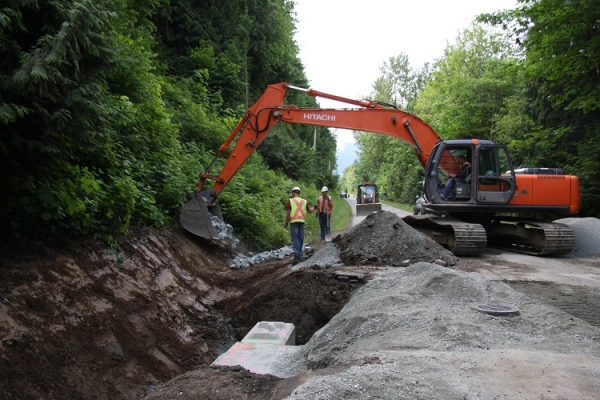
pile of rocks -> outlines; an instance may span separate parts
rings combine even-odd
[[[291,246],[285,246],[285,247],[256,254],[244,255],[240,255],[235,258],[229,268],[236,269],[241,269],[250,267],[261,263],[267,261],[275,259],[282,260],[287,257],[293,254],[293,250]]]

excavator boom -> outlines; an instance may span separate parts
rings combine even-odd
[[[180,222],[185,229],[192,233],[205,238],[218,239],[220,235],[211,224],[211,217],[217,216],[222,219],[220,208],[217,201],[218,196],[278,122],[342,128],[379,133],[397,137],[413,146],[422,165],[426,165],[429,154],[423,149],[430,149],[440,138],[432,127],[415,116],[397,109],[384,106],[371,100],[355,100],[321,92],[311,89],[305,89],[291,86],[286,83],[270,84],[261,97],[251,106],[223,144],[219,148],[217,156],[200,175],[196,193],[187,194],[180,215]],[[303,92],[310,96],[334,100],[355,107],[342,109],[302,108],[292,105],[284,105],[284,100],[289,89]],[[232,151],[219,175],[212,175],[210,171],[216,160],[228,151]],[[212,188],[204,190],[206,180],[214,181]]]
[[[554,176],[549,176],[548,169],[540,169],[541,173],[515,171],[507,148],[490,140],[468,139],[442,140],[431,126],[416,116],[388,105],[369,100],[354,100],[309,89],[298,88],[284,83],[269,85],[255,104],[251,106],[224,143],[220,146],[217,156],[200,176],[196,192],[186,195],[180,218],[182,225],[189,231],[199,236],[215,239],[219,238],[219,232],[212,226],[215,218],[223,220],[217,200],[218,196],[278,122],[340,128],[382,134],[397,138],[412,146],[425,171],[424,193],[430,209],[455,218],[437,222],[436,228],[430,223],[414,219],[413,224],[459,254],[462,249],[468,249],[464,254],[473,255],[485,248],[487,236],[512,236],[517,245],[536,235],[536,242],[545,249],[541,254],[549,254],[549,248],[560,248],[559,253],[568,252],[572,246],[567,239],[557,245],[547,246],[544,237],[556,236],[549,225],[537,224],[535,233],[515,227],[520,223],[512,221],[509,225],[500,227],[497,219],[491,219],[496,213],[549,213],[576,214],[579,209],[579,182],[577,177],[565,175],[556,169]],[[348,108],[330,108],[299,107],[283,103],[289,90],[304,92],[308,95],[337,101],[352,106]],[[221,171],[215,176],[210,171],[216,160],[228,152],[228,157]],[[461,168],[459,158],[469,160],[469,175],[454,179]],[[215,182],[209,190],[204,187],[207,180]],[[477,246],[466,244],[476,236]],[[535,225],[530,221],[521,226],[530,227]],[[494,229],[488,232],[483,228],[488,226]],[[570,236],[561,230],[559,236]]]

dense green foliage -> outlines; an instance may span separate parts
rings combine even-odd
[[[354,180],[352,184],[352,192],[356,192],[356,187],[367,178],[372,182],[377,184],[383,198],[394,199],[408,203],[413,201],[422,179],[420,172],[422,168],[417,159],[413,148],[400,140],[387,136],[369,133],[354,133],[361,153],[360,162],[354,166]],[[415,71],[410,66],[408,56],[402,55],[390,58],[389,62],[385,62],[381,69],[382,75],[374,82],[372,97],[376,100],[408,111],[412,109],[418,95],[424,87],[427,66],[421,71]]]
[[[3,189],[0,193],[0,226],[3,240],[94,235],[109,240],[135,225],[176,226],[184,194],[195,190],[199,172],[204,171],[247,108],[258,99],[267,84],[284,81],[306,88],[307,81],[293,36],[295,25],[293,0],[224,1],[158,0],[5,0],[0,7],[0,173]],[[490,138],[509,145],[516,164],[537,167],[560,167],[581,178],[582,215],[600,215],[600,139],[600,5],[597,1],[521,0],[517,9],[485,16],[462,33],[440,59],[417,70],[411,67],[407,56],[402,54],[385,62],[373,87],[372,97],[416,114],[433,125],[443,138],[473,137]],[[328,185],[332,193],[353,192],[365,176],[380,185],[380,192],[392,201],[411,203],[420,188],[421,170],[412,148],[394,138],[356,132],[362,159],[347,169],[339,183],[335,171],[335,139],[327,128],[316,128],[317,144],[313,147],[314,127],[278,124],[218,198],[226,220],[249,245],[261,248],[278,246],[290,240],[283,227],[284,205],[292,186],[301,185],[306,199],[317,198],[319,186]],[[317,106],[315,99],[294,91],[286,102],[300,106]],[[210,172],[217,174],[225,159],[221,157]],[[498,32],[490,24],[505,28]]]
[[[523,120],[528,128],[520,135],[513,134],[513,148],[518,149],[524,163],[533,166],[559,166],[580,177],[582,201],[582,215],[600,216],[600,166],[597,161],[600,147],[600,2],[592,0],[583,0],[568,2],[557,0],[519,0],[520,6],[515,10],[482,16],[481,20],[504,27],[524,51],[524,64],[520,72],[523,76],[522,101],[515,99],[508,106],[520,105]]]
[[[293,2],[286,0],[242,1],[96,0],[9,0],[0,7],[0,174],[3,178],[3,189],[0,195],[0,225],[4,239],[84,236],[91,235],[109,240],[134,225],[169,226],[176,224],[184,193],[195,190],[199,172],[204,170],[248,106],[255,101],[269,83],[285,81],[304,87],[307,82],[293,37],[294,25]],[[278,127],[257,154],[244,166],[219,199],[227,221],[248,244],[263,248],[279,245],[289,240],[283,229],[284,204],[292,185],[335,186],[335,140],[327,129],[320,130],[319,147],[312,149],[312,128]],[[316,105],[314,98],[290,98],[302,105]]]

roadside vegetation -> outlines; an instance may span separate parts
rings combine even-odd
[[[92,1],[12,0],[0,9],[0,174],[4,178],[0,199],[0,234],[3,241],[50,240],[92,236],[116,244],[115,238],[136,226],[177,228],[184,193],[195,191],[199,173],[205,171],[238,121],[269,84],[284,81],[299,87],[309,87],[293,36],[295,28],[294,1],[276,0],[270,2],[166,0],[100,2]],[[517,9],[482,16],[447,46],[444,57],[414,68],[404,53],[383,62],[381,76],[374,81],[371,97],[412,112],[431,124],[443,138],[486,137],[508,145],[517,166],[560,167],[581,179],[582,216],[600,216],[600,164],[596,163],[600,147],[599,33],[600,3],[590,0],[574,3],[521,0]],[[423,174],[411,147],[388,136],[356,132],[361,160],[344,170],[342,178],[335,175],[335,138],[327,128],[317,128],[318,146],[313,149],[313,127],[279,124],[218,198],[226,220],[249,246],[261,249],[278,247],[290,240],[283,226],[283,207],[293,186],[302,186],[305,199],[317,199],[320,186],[327,185],[332,193],[349,192],[366,176],[378,185],[389,201],[411,204],[418,193]],[[292,92],[286,101],[297,106],[319,106],[314,98]],[[211,173],[218,174],[228,152],[214,162]],[[314,217],[307,230],[314,232]]]

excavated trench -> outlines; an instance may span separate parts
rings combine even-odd
[[[253,273],[253,278],[246,281],[242,293],[234,298],[217,303],[214,308],[230,319],[231,332],[235,332],[235,337],[218,344],[217,353],[224,352],[234,341],[240,341],[258,321],[278,321],[295,324],[296,330],[296,344],[305,344],[311,336],[339,312],[348,301],[353,291],[374,275],[385,268],[401,267],[418,261],[440,262],[446,265],[454,265],[457,259],[452,253],[410,227],[391,211],[370,214],[362,223],[335,237],[332,244],[317,244],[316,254],[297,267],[290,268],[289,261],[273,261],[261,264]]]
[[[171,232],[140,229],[122,240],[120,256],[99,242],[86,242],[54,247],[43,243],[29,243],[2,249],[4,256],[0,262],[0,398],[137,399],[146,390],[183,374],[208,366],[235,342],[241,340],[256,323],[262,321],[278,321],[295,324],[296,344],[304,344],[345,306],[354,291],[383,269],[400,267],[419,261],[437,261],[452,266],[456,259],[451,253],[412,229],[393,213],[381,212],[369,216],[360,224],[337,236],[302,264],[292,266],[290,259],[268,261],[244,270],[231,269],[232,250],[222,243],[211,243]]]
[[[274,281],[262,280],[260,284],[253,285],[233,300],[219,303],[215,305],[215,309],[227,316],[235,337],[218,344],[217,355],[228,348],[232,344],[229,340],[241,341],[251,328],[260,321],[279,321],[289,323],[293,323],[296,329],[296,344],[301,345],[306,343],[314,333],[328,323],[331,318],[339,312],[347,302],[352,292],[363,282],[342,282],[334,275],[325,271],[312,269],[305,271],[296,271],[286,275]]]

